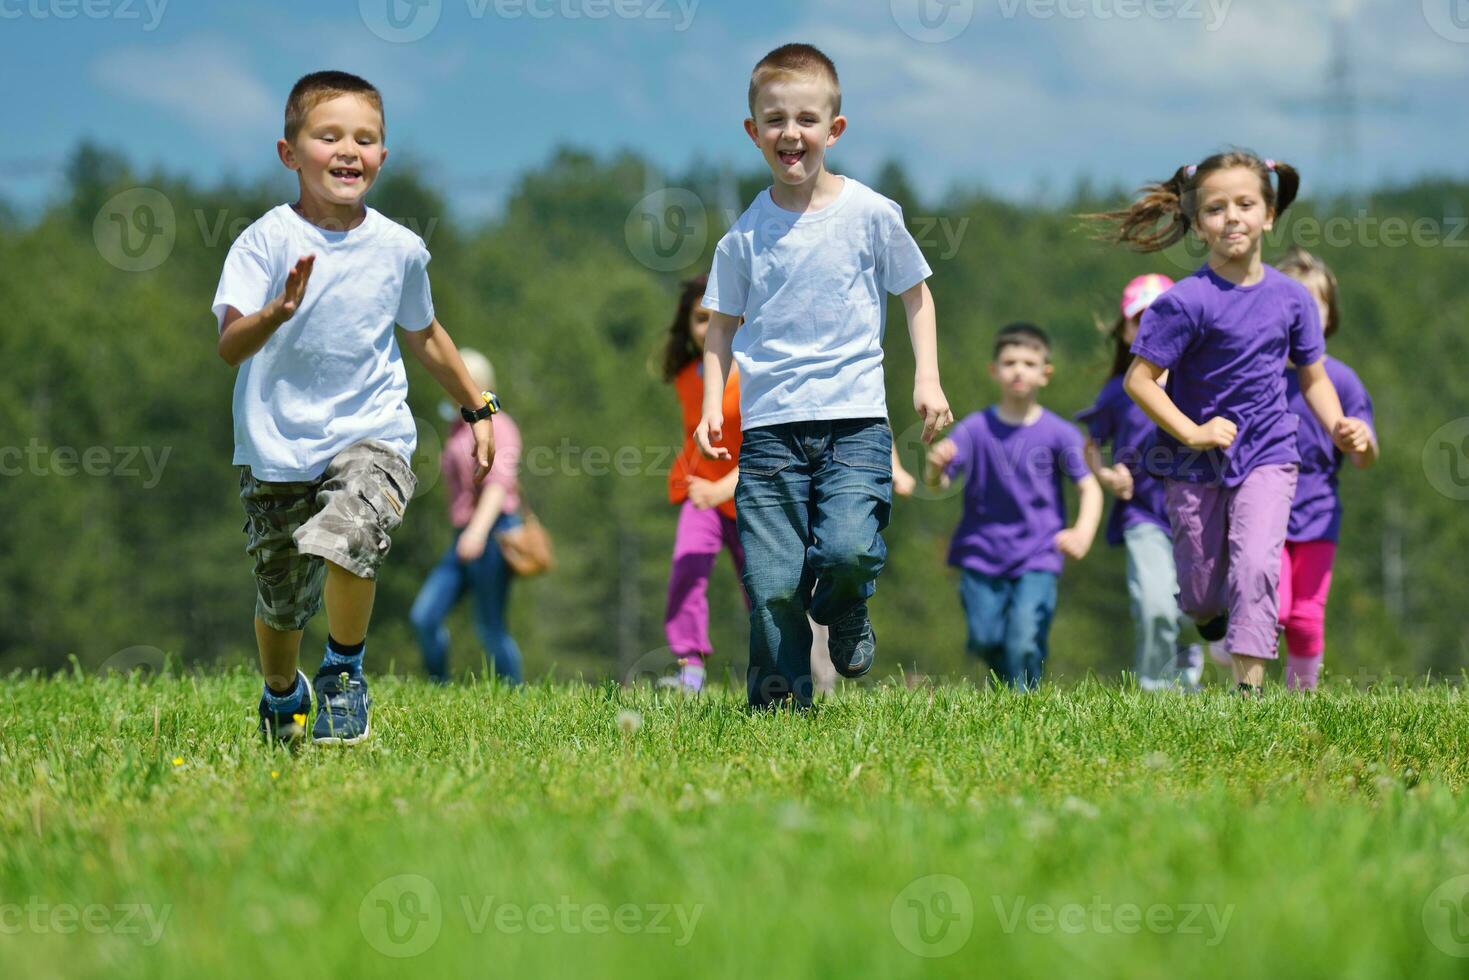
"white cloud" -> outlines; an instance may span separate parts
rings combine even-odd
[[[278,130],[283,101],[245,67],[248,45],[206,37],[197,37],[172,45],[134,46],[114,49],[101,55],[92,65],[92,78],[105,88],[173,113],[204,136],[219,143],[224,150],[252,150],[258,145],[260,129]]]

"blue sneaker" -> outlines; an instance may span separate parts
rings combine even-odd
[[[855,678],[866,674],[875,663],[876,637],[864,603],[856,608],[841,620],[830,625],[828,647],[831,660],[836,672],[847,678]]]
[[[370,736],[369,710],[371,702],[366,681],[362,675],[343,672],[320,674],[314,680],[318,709],[312,732],[313,741],[317,744],[355,745],[365,740]]]
[[[296,682],[299,699],[297,703],[278,710],[271,708],[263,692],[258,707],[260,721],[259,728],[263,738],[268,742],[274,741],[287,746],[295,745],[304,740],[311,708],[311,688],[304,674],[298,670]]]

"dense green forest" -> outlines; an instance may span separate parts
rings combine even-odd
[[[65,668],[73,656],[83,671],[163,653],[186,664],[253,659],[253,595],[232,452],[231,371],[217,356],[210,302],[230,240],[272,205],[294,197],[288,175],[266,183],[201,185],[164,173],[139,173],[114,152],[83,145],[71,158],[66,193],[34,217],[0,205],[0,294],[9,304],[0,332],[0,515],[0,669]],[[562,151],[515,180],[499,218],[471,222],[455,214],[451,198],[394,160],[368,201],[427,239],[437,314],[458,343],[483,349],[496,362],[504,401],[526,436],[525,494],[557,537],[560,568],[515,588],[510,616],[532,676],[603,678],[657,667],[675,512],[664,496],[667,465],[681,438],[678,406],[651,366],[670,318],[678,278],[705,269],[719,232],[765,183],[759,173],[655,175],[641,158]],[[1469,356],[1469,182],[1428,181],[1351,198],[1299,203],[1269,237],[1267,261],[1302,243],[1332,263],[1342,282],[1343,326],[1330,351],[1356,368],[1375,397],[1383,455],[1376,469],[1343,474],[1347,513],[1328,620],[1328,673],[1362,682],[1459,673],[1469,659],[1469,635],[1457,617],[1469,540],[1469,390],[1461,376]],[[899,201],[932,266],[945,391],[959,417],[992,400],[986,368],[993,331],[1014,318],[1036,321],[1057,337],[1056,376],[1042,401],[1065,415],[1088,404],[1106,375],[1109,353],[1093,326],[1131,275],[1150,270],[1178,276],[1199,264],[1187,248],[1145,257],[1093,242],[1075,215],[1119,203],[1125,191],[1080,189],[1066,201],[1021,206],[972,190],[921,200],[896,166],[857,176]],[[903,667],[930,675],[976,674],[965,655],[956,577],[943,561],[959,498],[921,494],[895,503],[888,563],[872,613],[881,641],[879,674]],[[436,468],[444,431],[440,391],[410,359],[410,402],[421,423],[417,470],[424,491],[410,508],[381,579],[370,648],[377,669],[419,670],[406,615],[419,584],[451,536]],[[1121,554],[1099,544],[1065,573],[1049,668],[1052,679],[1115,674],[1129,665],[1131,640]],[[888,310],[888,395],[895,431],[910,469],[921,459],[911,405],[912,358],[898,302]],[[746,625],[734,575],[725,561],[711,586],[717,668],[743,667]],[[482,669],[466,611],[453,618],[455,670]],[[325,637],[324,616],[308,631],[308,661]]]

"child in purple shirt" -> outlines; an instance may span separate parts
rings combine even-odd
[[[1266,662],[1277,657],[1279,563],[1298,475],[1297,419],[1286,406],[1284,370],[1288,361],[1297,364],[1302,395],[1319,422],[1344,452],[1365,451],[1371,432],[1362,420],[1346,417],[1322,362],[1324,343],[1317,307],[1303,286],[1261,261],[1262,236],[1296,196],[1300,177],[1294,168],[1241,150],[1215,154],[1196,166],[1180,167],[1168,181],[1151,185],[1129,209],[1106,216],[1117,222],[1116,239],[1142,251],[1162,250],[1193,230],[1209,249],[1206,264],[1155,301],[1143,316],[1124,388],[1162,430],[1144,462],[1149,472],[1164,479],[1182,607],[1209,641],[1224,639],[1241,693],[1259,692]],[[1166,389],[1157,383],[1166,370]]]
[[[1071,424],[1038,404],[1037,396],[1052,374],[1049,337],[1031,324],[1010,324],[998,333],[990,373],[1002,390],[998,404],[968,416],[930,452],[924,478],[930,487],[947,487],[955,476],[966,476],[963,512],[951,543],[948,561],[961,570],[961,598],[967,617],[969,651],[984,658],[997,678],[1013,687],[1028,689],[1039,684],[1048,650],[1048,637],[1056,603],[1057,581],[1066,555],[1080,560],[1089,550],[1101,518],[1101,489],[1085,464],[1081,434]],[[1062,477],[1077,483],[1081,501],[1076,525],[1066,528]]]
[[[1324,615],[1343,510],[1337,491],[1338,474],[1345,457],[1309,412],[1295,368],[1287,367],[1285,378],[1289,410],[1301,419],[1297,434],[1301,459],[1299,476],[1282,557],[1279,618],[1284,630],[1287,650],[1285,684],[1291,690],[1313,690],[1317,686],[1324,648]],[[1277,267],[1307,288],[1318,306],[1326,339],[1335,333],[1339,324],[1336,277],[1325,263],[1301,248],[1293,248]],[[1362,419],[1369,428],[1370,443],[1365,451],[1350,454],[1354,465],[1361,469],[1373,464],[1378,456],[1372,399],[1354,370],[1328,355],[1324,360],[1326,371],[1338,392],[1344,413]]]
[[[1159,429],[1123,391],[1123,377],[1132,359],[1130,348],[1138,330],[1141,314],[1174,283],[1159,273],[1136,276],[1124,288],[1119,316],[1105,329],[1114,346],[1112,372],[1092,406],[1076,414],[1075,419],[1087,426],[1086,461],[1104,490],[1115,496],[1105,534],[1109,546],[1125,547],[1129,604],[1134,626],[1134,668],[1139,689],[1196,691],[1203,666],[1203,650],[1192,641],[1194,629],[1177,605],[1178,584],[1162,481],[1148,473],[1142,463]],[[1110,449],[1110,465],[1103,456]]]

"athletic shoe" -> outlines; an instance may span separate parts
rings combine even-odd
[[[273,741],[286,746],[297,744],[305,738],[307,721],[311,710],[311,690],[304,674],[297,670],[296,686],[299,696],[297,703],[278,710],[272,709],[263,692],[258,706],[260,734],[268,742]]]
[[[344,671],[339,673],[318,674],[314,682],[317,698],[318,710],[312,732],[313,741],[317,744],[331,744],[352,745],[364,741],[370,734],[369,712],[371,701],[365,679],[361,674],[354,675]]]
[[[866,674],[875,662],[876,638],[864,602],[841,620],[829,627],[829,654],[835,670],[845,678],[855,678]]]
[[[700,694],[706,678],[706,669],[702,664],[688,663],[681,666],[677,673],[658,678],[657,686],[664,689],[672,689],[684,694],[695,695]]]
[[[1228,610],[1207,621],[1197,624],[1198,632],[1203,639],[1211,643],[1219,642],[1225,638],[1229,620]]]

